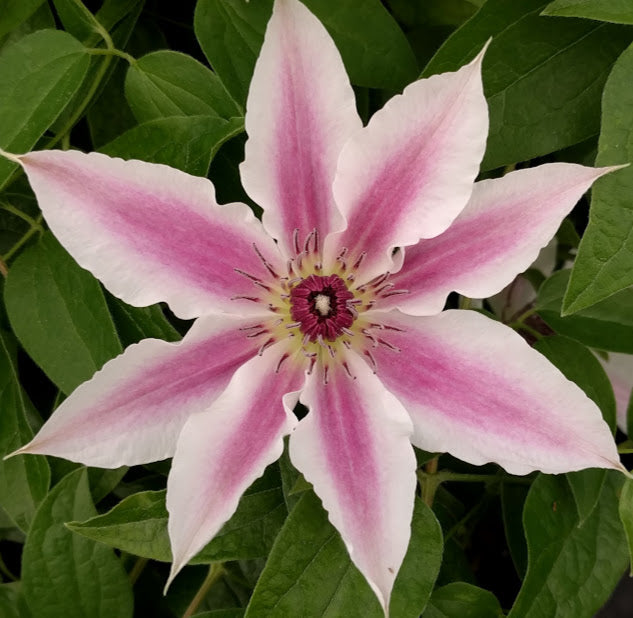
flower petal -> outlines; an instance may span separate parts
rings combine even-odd
[[[617,168],[593,168],[564,163],[554,163],[516,171],[498,179],[486,180],[476,183],[471,199],[465,209],[446,232],[432,239],[420,241],[416,246],[407,248],[403,269],[389,280],[399,289],[408,289],[410,294],[391,298],[382,308],[397,305],[400,310],[415,315],[433,315],[441,310],[449,293],[454,290],[468,297],[484,298],[496,293],[512,281],[517,274],[527,269],[555,233],[563,219],[595,180]]]
[[[415,244],[421,237],[430,238],[442,233],[466,205],[484,152],[488,125],[488,113],[481,80],[482,52],[476,59],[456,72],[437,75],[410,84],[401,95],[394,97],[379,111],[375,113],[367,127],[350,139],[342,151],[334,184],[334,194],[338,205],[348,222],[347,230],[326,242],[327,255],[330,260],[336,251],[346,246],[352,263],[363,250],[367,252],[364,264],[367,278],[391,269],[391,250],[395,247]]]
[[[277,239],[288,256],[294,254],[293,231],[298,228],[301,241],[316,227],[322,236],[342,227],[342,219],[333,201],[332,186],[338,157],[345,140],[362,126],[356,110],[354,96],[339,53],[326,30],[304,5],[294,0],[276,0],[251,84],[247,103],[246,130],[249,136],[241,172],[243,183],[249,195],[264,208],[263,222],[266,229]]]
[[[618,427],[625,433],[627,433],[627,413],[633,387],[633,355],[610,352],[606,361],[601,355],[595,354],[605,370],[611,382],[615,396]]]
[[[340,365],[332,365],[325,385],[322,369],[311,376],[300,399],[311,409],[309,413],[300,423],[290,439],[290,456],[293,463],[313,485],[329,515],[330,520],[340,533],[355,564],[368,581],[387,610],[393,584],[408,546],[416,481],[415,476],[416,460],[409,441],[412,427],[405,410],[395,397],[389,393],[363,362],[353,353],[347,357],[348,368],[355,379],[351,379]]]
[[[303,366],[288,358],[278,374],[276,368],[287,344],[283,342],[266,351],[264,355],[255,357],[236,372],[228,387],[206,412],[191,417],[183,429],[179,439],[167,487],[167,508],[170,514],[168,527],[173,556],[173,563],[167,586],[192,557],[215,535],[236,509],[241,495],[283,451],[283,437],[291,432],[296,423],[292,410],[298,399],[298,392],[305,380]]]
[[[402,402],[411,416],[415,427],[413,443],[430,452],[447,452],[475,465],[494,461],[511,473],[522,475],[537,469],[547,473],[558,473],[592,467],[622,469],[611,433],[598,408],[584,393],[511,329],[476,312],[452,310],[430,317],[412,317],[394,311],[381,314],[374,312],[373,320],[402,330],[385,330],[385,340],[400,349],[399,353],[383,346],[370,350],[376,361],[378,377]]]
[[[253,293],[253,284],[233,271],[236,267],[257,276],[267,272],[253,248],[254,242],[268,260],[278,265],[278,251],[248,207],[241,204],[218,206],[215,201],[213,185],[206,179],[195,177],[167,166],[133,160],[125,161],[96,153],[84,154],[77,151],[43,151],[30,153],[19,157],[47,221],[55,235],[81,266],[89,270],[106,285],[110,291],[132,305],[143,307],[165,299],[177,316],[190,318],[221,310],[240,312],[248,311],[249,301],[230,301],[231,296]]]
[[[161,340],[147,339],[129,347],[122,355],[108,362],[92,379],[78,387],[57,409],[31,442],[16,452],[52,455],[94,466],[114,468],[124,465],[134,465],[164,459],[173,455],[180,430],[190,415],[208,408],[226,386],[236,369],[257,353],[257,346],[238,329],[246,322],[226,315],[198,319],[181,343],[168,343]]]

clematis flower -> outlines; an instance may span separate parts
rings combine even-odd
[[[137,307],[164,300],[180,318],[199,318],[178,344],[149,339],[130,347],[69,396],[21,453],[51,454],[94,466],[117,467],[174,457],[166,494],[173,559],[170,581],[232,515],[244,490],[281,454],[287,434],[291,460],[312,484],[356,564],[387,611],[393,584],[408,545],[416,481],[413,444],[428,451],[448,452],[472,464],[496,462],[515,475],[538,470],[555,473],[591,467],[622,469],[613,439],[595,404],[509,328],[472,311],[441,311],[449,291],[482,298],[498,292],[531,263],[575,203],[597,178],[611,170],[558,163],[510,173],[502,178],[474,183],[485,146],[488,118],[481,78],[482,53],[461,69],[414,82],[362,126],[339,53],[320,22],[297,0],[277,0],[252,80],[245,119],[248,139],[241,175],[245,190],[265,209],[261,223],[244,204],[217,205],[210,182],[161,165],[115,159],[93,153],[49,151],[13,156],[24,168],[51,230],[82,267],[91,271],[114,294]],[[292,412],[300,400],[310,411],[299,421]]]

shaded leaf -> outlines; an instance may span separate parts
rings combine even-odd
[[[592,199],[588,225],[579,247],[563,306],[564,313],[574,313],[592,305],[633,284],[633,203],[630,198],[633,193],[633,167],[630,166],[599,179],[592,190]],[[602,104],[602,123],[596,165],[603,166],[622,164],[633,160],[633,91],[629,86],[633,77],[633,45],[631,45],[616,62],[604,89]]]
[[[561,334],[574,339],[588,346],[604,350],[616,352],[633,353],[633,289],[624,290],[592,306],[565,317],[561,317],[561,308],[564,294],[570,275],[569,270],[555,272],[539,289],[536,308],[539,314],[552,329]]]
[[[125,618],[133,616],[133,601],[129,580],[120,562],[110,548],[70,532],[64,525],[66,521],[90,517],[96,514],[91,498],[85,469],[79,469],[66,476],[49,494],[38,510],[24,548],[22,566],[24,595],[33,614],[39,618],[87,618]]]
[[[42,30],[28,35],[0,50],[0,119],[0,147],[10,152],[19,154],[30,150],[63,110],[80,86],[88,68],[89,60],[82,45],[66,32],[53,30]],[[0,159],[0,189],[18,166],[5,159]]]
[[[328,521],[327,516],[314,492],[306,491],[289,516],[276,541],[248,606],[246,616],[292,616],[300,606],[305,616],[382,618],[383,612],[374,594],[363,577],[353,564],[338,533]],[[395,583],[390,606],[391,615],[401,617],[417,617],[426,605],[438,573],[442,554],[442,538],[439,525],[432,512],[422,501],[416,500],[410,546]]]
[[[500,618],[504,615],[497,599],[491,592],[465,582],[455,582],[437,589],[433,592],[428,606],[421,618]]]
[[[139,556],[167,562],[172,560],[167,528],[168,515],[165,506],[165,491],[148,491],[134,494],[126,498],[107,513],[84,521],[75,521],[68,525],[70,529],[86,537]],[[266,556],[286,516],[281,489],[277,487],[263,489],[244,495],[240,501],[237,511],[216,536],[190,563],[194,564],[204,564],[220,560],[246,559]]]
[[[630,563],[633,565],[633,479],[626,479],[622,488],[619,501],[619,516],[625,532],[630,559]],[[632,566],[631,571],[633,574],[633,568]]]
[[[349,0],[343,3],[334,4],[329,0],[305,0],[305,4],[320,20],[332,36],[341,54],[351,80],[355,85],[398,90],[414,79],[417,72],[416,60],[404,35],[397,24],[378,0]],[[272,0],[260,0],[248,3],[238,0],[199,0],[196,6],[194,25],[197,39],[211,65],[235,100],[244,106],[256,59],[262,44],[266,25],[272,12]]]
[[[217,75],[192,57],[185,54],[168,50],[162,50],[145,55],[128,69],[125,82],[125,93],[129,104],[136,118],[140,123],[159,118],[174,116],[218,116],[226,119],[243,115],[236,103],[232,100]]]
[[[546,15],[568,17],[578,17],[624,24],[633,24],[633,6],[629,0],[555,0],[545,8],[542,14]]]
[[[583,21],[544,17],[539,15],[546,2],[542,0],[487,0],[480,10],[445,42],[424,70],[423,76],[455,70],[474,57],[489,38],[493,37],[483,64],[483,80],[490,111],[490,130],[482,169],[487,170],[541,156],[582,141],[598,133],[602,89],[613,62],[630,41],[630,33],[626,28]]]
[[[44,0],[3,0],[2,5],[2,10],[0,14],[0,37],[2,37],[31,17],[39,7],[43,4]]]
[[[529,552],[528,571],[518,596],[508,618],[536,618],[593,616],[604,603],[616,585],[628,563],[628,554],[625,535],[617,515],[618,495],[624,476],[611,470],[607,475],[598,504],[584,522],[580,523],[573,495],[564,477],[541,474],[532,485],[524,509],[524,522]]]
[[[20,455],[5,461],[0,459],[0,503],[7,513],[21,530],[28,531],[37,507],[47,494],[50,480],[50,470],[45,458],[26,455]],[[0,457],[10,453],[29,441],[34,436],[26,417],[32,410],[32,405],[19,383],[17,364],[17,346],[13,336],[0,329]]]
[[[46,232],[38,243],[27,248],[13,263],[6,281],[5,299],[8,316],[15,333],[25,350],[59,388],[67,394],[90,377],[107,361],[121,352],[121,347],[99,283],[91,274],[79,267],[51,234]]]
[[[131,129],[99,150],[111,156],[117,156],[127,159],[135,158],[150,162],[166,164],[198,176],[206,176],[212,158],[223,143],[243,131],[243,121],[239,117],[228,121],[218,117],[204,116],[178,117],[162,118],[146,122]]]

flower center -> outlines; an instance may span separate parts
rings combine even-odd
[[[347,287],[344,281],[340,276],[334,274],[327,276],[311,275],[304,279],[290,291],[290,313],[293,320],[298,323],[300,331],[311,341],[315,341],[321,338],[328,341],[334,341],[354,323],[354,316],[348,306],[349,301],[354,299],[354,295]]]

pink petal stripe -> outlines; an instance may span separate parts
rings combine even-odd
[[[540,251],[554,235],[563,219],[596,179],[618,168],[593,168],[564,163],[554,163],[517,171],[498,179],[477,182],[471,198],[465,209],[446,232],[432,239],[420,241],[416,246],[407,248],[403,269],[389,280],[399,289],[408,289],[410,294],[391,298],[380,309],[397,305],[401,310],[414,315],[431,315],[441,310],[449,293],[453,290],[470,297],[484,298],[499,291],[533,263]]]
[[[537,469],[551,474],[592,467],[622,469],[611,433],[596,405],[577,387],[511,329],[474,311],[447,311],[433,317],[414,317],[395,312],[375,313],[371,318],[403,330],[388,332],[388,342],[401,349],[400,353],[381,347],[371,350],[377,362],[378,376],[406,407],[414,423],[414,444],[428,451],[446,452],[476,465],[492,461],[501,464],[509,473],[524,474]]]
[[[405,410],[355,354],[351,352],[346,360],[353,379],[338,365],[331,366],[326,385],[322,369],[310,377],[301,399],[311,410],[300,423],[290,439],[290,455],[293,463],[313,485],[329,515],[330,520],[340,533],[355,564],[368,581],[384,607],[388,609],[392,587],[408,546],[416,481],[415,476],[416,460],[409,441],[412,426]]]
[[[303,365],[288,358],[283,366],[284,371],[276,374],[275,370],[286,346],[284,341],[267,350],[262,357],[258,356],[245,364],[236,372],[228,387],[208,410],[189,419],[180,436],[167,486],[167,508],[170,514],[168,527],[173,556],[173,563],[167,586],[192,557],[216,534],[233,513],[243,492],[263,473],[265,468],[282,454],[283,437],[291,432],[297,421],[292,411],[304,382]]]
[[[263,222],[265,227],[279,242],[286,255],[293,253],[293,229],[298,228],[301,241],[316,227],[322,238],[331,231],[342,228],[342,219],[333,202],[332,185],[338,156],[345,140],[362,126],[356,111],[354,94],[347,77],[340,55],[326,30],[304,5],[294,0],[276,0],[251,84],[247,103],[246,128],[249,138],[241,171],[243,183],[250,196],[264,208]]]
[[[342,247],[348,247],[351,262],[363,251],[367,251],[364,266],[367,278],[391,269],[391,250],[395,247],[414,244],[421,238],[433,237],[443,232],[466,205],[484,152],[488,125],[488,113],[481,80],[482,52],[473,62],[454,73],[447,73],[420,80],[408,86],[400,96],[393,97],[371,120],[366,128],[352,137],[342,151],[334,184],[334,193],[337,203],[348,223],[347,229],[339,236],[329,239],[326,245],[329,259]]]
[[[76,151],[45,151],[26,154],[20,158],[47,222],[58,239],[80,264],[101,280],[111,292],[134,306],[145,306],[165,299],[174,312],[184,319],[222,310],[244,313],[254,302],[229,300],[232,295],[251,294],[258,288],[234,271],[236,267],[258,276],[267,274],[253,247],[253,242],[278,269],[278,251],[250,210],[243,204],[219,206],[215,202],[213,186],[207,179],[195,177],[166,166],[111,158],[97,153],[84,154]]]
[[[611,382],[613,389],[616,402],[617,420],[618,427],[625,433],[627,433],[627,413],[633,387],[633,355],[617,353],[609,353],[607,361],[601,355],[595,354],[605,370]]]
[[[88,465],[109,468],[146,463],[173,456],[179,432],[190,414],[207,409],[226,386],[236,369],[255,355],[258,348],[238,329],[251,322],[226,316],[200,318],[181,342],[171,343],[154,339],[147,339],[126,349],[123,354],[109,362],[89,381],[78,387],[59,407],[29,444],[17,452],[58,456]]]

